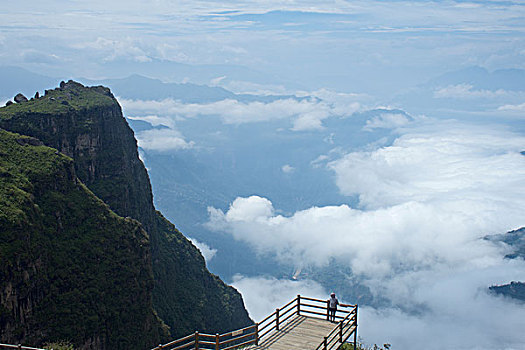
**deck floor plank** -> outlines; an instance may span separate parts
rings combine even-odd
[[[289,322],[281,327],[280,331],[274,331],[264,338],[258,346],[250,346],[245,349],[254,350],[292,350],[296,349],[305,350],[314,350],[322,343],[324,339],[337,325],[326,320],[313,317],[297,316]],[[343,331],[347,330],[346,326]]]

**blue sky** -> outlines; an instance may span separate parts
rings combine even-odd
[[[196,65],[233,65],[262,73],[267,79],[257,78],[257,83],[280,85],[310,89],[327,87],[342,90],[356,90],[360,84],[366,88],[373,85],[376,90],[410,86],[448,71],[475,65],[492,70],[503,68],[525,68],[525,2],[520,1],[221,1],[60,1],[5,1],[1,16],[0,65],[20,65],[49,74],[62,74],[95,78],[122,76],[159,61]],[[164,76],[158,71],[148,73],[168,80],[181,81],[192,76]]]

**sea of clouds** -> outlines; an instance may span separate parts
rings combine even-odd
[[[333,258],[339,264],[349,267],[377,295],[390,300],[391,307],[382,309],[362,308],[360,319],[360,333],[368,343],[390,342],[398,349],[489,349],[522,349],[525,343],[524,305],[488,294],[488,286],[523,279],[525,268],[524,260],[505,260],[504,256],[510,248],[482,239],[487,235],[505,232],[525,225],[525,158],[522,154],[525,138],[501,126],[465,124],[457,121],[422,118],[415,122],[401,125],[394,131],[398,136],[392,144],[365,151],[350,151],[324,165],[333,172],[337,184],[342,194],[359,196],[359,205],[354,208],[344,204],[336,206],[314,207],[285,216],[278,214],[271,201],[261,196],[238,197],[227,211],[209,207],[209,226],[250,244],[259,253],[274,256],[281,261],[299,266],[326,266]],[[273,310],[300,292],[322,296],[329,293],[313,281],[289,281],[238,276],[234,284],[243,293],[248,308],[256,319]]]
[[[382,138],[356,149],[335,148],[326,154],[313,155],[311,167],[328,169],[342,194],[348,196],[349,202],[330,206],[315,206],[286,215],[262,194],[236,198],[227,210],[210,207],[208,228],[226,233],[250,245],[257,253],[297,267],[325,267],[332,262],[351,270],[379,299],[390,301],[390,307],[376,308],[362,305],[360,313],[360,334],[366,344],[392,343],[395,349],[523,349],[524,343],[525,305],[489,294],[488,286],[525,279],[524,261],[503,259],[511,248],[482,238],[525,226],[525,158],[521,153],[525,148],[525,136],[500,123],[462,121],[384,112],[365,121],[362,133],[391,130],[392,142]],[[198,147],[195,142],[184,138],[176,125],[190,118],[218,117],[225,126],[283,120],[293,132],[326,130],[324,123],[343,114],[350,118],[352,113],[363,109],[362,96],[352,94],[338,95],[328,91],[319,91],[323,99],[283,99],[268,103],[227,100],[203,104],[189,104],[171,99],[157,101],[121,100],[131,119],[142,120],[161,127],[138,133],[139,144],[146,150],[170,151]],[[331,292],[317,282],[306,279],[294,281],[265,276],[251,277],[237,275],[232,283],[242,293],[251,316],[258,321],[299,294],[323,298]],[[300,177],[300,171],[283,162],[282,171]],[[203,251],[211,260],[214,250],[197,241]],[[350,205],[356,196],[359,204]],[[341,295],[343,302],[354,303]]]

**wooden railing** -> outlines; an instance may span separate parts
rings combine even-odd
[[[0,343],[0,349],[11,349],[30,350],[46,350],[44,349],[32,347],[24,346],[20,344],[17,345],[3,344]]]
[[[214,335],[196,332],[187,336],[165,344],[160,344],[152,350],[181,350],[200,349],[227,350],[249,345],[257,345],[273,331],[278,331],[284,325],[291,321],[294,316],[308,316],[329,320],[329,301],[305,297],[297,295],[297,297],[258,323],[241,329],[222,334]],[[330,350],[339,348],[353,334],[354,349],[356,349],[357,341],[357,305],[339,304],[335,317],[339,321],[335,324],[333,329],[323,340],[316,350]]]
[[[343,317],[336,314],[335,318],[340,320],[337,325],[332,330],[323,340],[315,350],[328,350],[337,349],[353,334],[354,337],[353,342],[353,348],[357,350],[357,319],[358,305],[353,305],[339,304],[346,310],[341,310],[347,315]]]

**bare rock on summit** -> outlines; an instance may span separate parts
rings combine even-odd
[[[14,100],[16,103],[27,102],[28,100],[23,94],[19,93],[14,97]]]
[[[33,137],[23,136],[25,137],[23,137],[16,139],[16,141],[18,144],[22,146],[27,145],[36,146],[40,146],[44,145],[44,143],[38,139]]]

